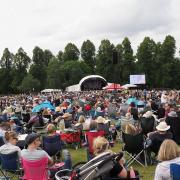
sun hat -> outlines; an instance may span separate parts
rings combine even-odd
[[[97,123],[103,123],[104,124],[106,120],[106,119],[101,116],[99,116],[96,120]]]
[[[167,125],[166,122],[162,121],[162,123],[161,121],[157,127],[156,125],[156,129],[160,131],[166,131],[171,128],[170,127],[170,126]]]
[[[40,137],[40,135],[35,133],[30,133],[32,134],[27,135],[25,139],[25,143],[28,145],[32,144],[36,139]]]
[[[102,112],[101,107],[97,107],[96,111],[98,112]]]
[[[147,111],[144,115],[143,113],[143,117],[148,118],[152,116],[153,115],[152,111]]]
[[[61,108],[59,106],[55,108],[56,113],[57,112],[60,112],[61,110]]]
[[[172,111],[168,113],[168,116],[171,117],[178,117],[177,113],[174,111]]]
[[[65,114],[61,117],[63,118],[67,118],[72,117],[72,114],[68,113],[63,113]]]

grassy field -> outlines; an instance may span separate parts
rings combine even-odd
[[[152,180],[154,179],[154,175],[155,169],[156,166],[151,166],[143,167],[135,163],[131,165],[133,166],[133,168],[138,170],[142,176],[141,180]],[[76,162],[86,161],[87,159],[86,150],[83,148],[77,149],[79,150],[72,149],[70,148],[69,150],[71,154],[73,163],[74,164],[78,163]],[[111,148],[113,152],[119,152],[121,149],[121,144],[116,142],[115,147]]]

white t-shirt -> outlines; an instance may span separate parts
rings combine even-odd
[[[179,164],[180,164],[180,157],[178,157],[176,158],[168,161],[164,161],[158,164],[155,171],[155,175],[154,180],[171,180],[170,173],[170,164],[174,163]]]

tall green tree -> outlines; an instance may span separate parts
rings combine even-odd
[[[20,47],[14,57],[14,65],[16,69],[20,71],[25,69],[26,70],[31,62],[31,59],[30,58],[24,50]]]
[[[45,85],[49,88],[55,89],[59,89],[63,88],[63,84],[65,81],[63,72],[61,70],[61,65],[62,65],[58,58],[52,58],[49,63],[47,69],[47,85]]]
[[[26,75],[27,73],[27,69],[31,60],[30,58],[25,51],[21,48],[19,48],[17,53],[15,54],[14,59],[14,65],[12,71],[13,76],[13,80],[11,84],[11,87],[15,90],[13,91],[18,91],[18,87],[19,87],[23,79]]]
[[[94,73],[95,59],[95,47],[93,43],[89,40],[85,41],[84,41],[81,48],[81,56],[82,58],[85,62],[90,68],[92,73]]]
[[[65,48],[63,55],[63,61],[77,61],[79,58],[80,53],[79,50],[76,45],[72,43],[68,43]]]
[[[89,75],[90,75],[90,69],[88,65],[82,61],[68,61],[64,63],[61,67],[61,72],[64,76],[64,82],[62,82],[63,87],[65,90],[65,87],[76,84],[78,84],[80,80],[81,79],[86,76]]]
[[[117,58],[117,64],[114,65],[114,72],[113,70],[114,76],[114,81],[117,83],[121,83],[122,85],[123,79],[123,59],[122,55],[123,53],[123,49],[122,44],[118,44],[115,48],[115,50],[117,53],[118,60]]]
[[[53,53],[49,50],[45,49],[47,50],[44,50],[44,62],[45,66],[48,66],[50,59],[54,57]]]
[[[12,68],[14,56],[13,53],[10,52],[8,48],[5,48],[3,52],[3,53],[2,57],[0,61],[0,66],[3,68],[5,68],[9,70]]]
[[[63,51],[60,50],[57,55],[57,59],[61,62],[63,61]]]
[[[160,54],[159,55],[159,66],[160,64],[159,71],[157,72],[159,75],[159,86],[162,87],[171,87],[171,83],[173,82],[173,78],[174,77],[170,76],[171,69],[173,68],[173,63],[175,58],[176,44],[174,37],[173,37],[169,35],[167,36],[166,36],[164,41],[161,46]]]
[[[152,87],[153,85],[154,87],[154,77],[156,65],[156,44],[153,40],[148,37],[145,37],[143,41],[140,45],[137,50],[137,52],[136,56],[138,61],[137,60],[138,73],[141,74],[145,74],[146,78],[146,84],[147,84]]]
[[[40,47],[36,46],[33,50],[33,55],[32,60],[34,64],[40,65],[44,65],[45,64],[44,61],[45,63],[44,53],[42,49]]]
[[[20,86],[19,85],[19,90],[22,92],[31,92],[35,91],[36,92],[40,91],[41,87],[39,86],[41,86],[39,81],[35,78],[30,74],[30,73],[26,75],[23,80]]]
[[[123,78],[122,81],[123,79],[123,83],[128,83],[129,81],[129,75],[133,74],[135,71],[135,59],[133,54],[133,50],[131,46],[131,43],[127,37],[125,37],[122,43],[123,53],[122,51],[122,56],[123,70],[122,74]]]
[[[41,85],[40,84],[41,89],[44,89],[46,82],[47,75],[46,70],[46,66],[47,68],[46,63],[44,53],[42,49],[38,47],[35,47],[33,50],[33,55],[32,59],[33,63],[30,67],[30,70],[29,71],[32,76],[39,81]]]
[[[97,62],[96,66],[97,74],[102,75],[107,81],[112,82],[113,82],[113,75],[112,77],[113,69],[113,60],[112,58],[114,49],[114,45],[110,43],[110,41],[106,39],[104,40],[102,40],[98,50],[97,57]]]
[[[13,91],[12,87],[11,89],[11,84],[13,79],[12,70],[13,65],[14,57],[13,53],[10,52],[8,48],[5,48],[3,52],[3,54],[0,61],[0,67],[1,65],[0,74],[0,84],[1,84],[0,88],[0,92],[5,94],[12,93]]]

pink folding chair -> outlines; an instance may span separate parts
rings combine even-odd
[[[24,180],[45,180],[49,179],[48,176],[47,165],[48,167],[48,159],[49,158],[45,157],[39,160],[27,160],[22,158],[21,161],[22,163],[22,167],[24,171],[24,176],[21,178]]]

